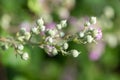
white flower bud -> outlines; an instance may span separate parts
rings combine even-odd
[[[24,27],[20,29],[20,34],[24,34],[26,31],[26,27],[25,29]]]
[[[65,35],[65,33],[64,32],[60,32],[60,37],[64,37]]]
[[[96,17],[91,17],[90,20],[91,24],[96,24]]]
[[[8,45],[9,44],[5,44],[0,47],[4,50],[7,50],[9,48]]]
[[[86,26],[90,26],[90,22],[87,21],[84,25]]]
[[[45,31],[45,26],[43,24],[40,28],[41,31]]]
[[[22,59],[24,60],[28,60],[29,58],[29,56],[27,52],[26,52],[22,54]]]
[[[64,50],[68,49],[69,46],[68,43],[64,43],[63,45],[63,49],[66,49]]]
[[[57,55],[58,53],[57,49],[55,48],[54,47],[52,51],[53,55]]]
[[[26,28],[22,27],[20,30],[26,31]]]
[[[93,41],[93,37],[91,35],[87,35],[87,42],[90,43]]]
[[[76,50],[71,50],[71,55],[72,53],[73,57],[79,57],[77,56],[81,53]]]
[[[25,47],[21,44],[20,44],[17,46],[18,50],[23,50],[24,48]]]
[[[45,44],[44,49],[47,53],[52,52],[53,48],[53,46],[47,45],[46,46]]]
[[[42,18],[41,18],[37,20],[37,24],[40,26],[43,26],[44,24],[44,22]]]
[[[50,29],[49,28],[48,33],[50,36],[55,36],[56,35],[56,31],[52,29]]]
[[[98,33],[98,30],[94,29],[96,30],[93,30],[93,35],[95,38]]]
[[[8,44],[5,44],[5,49],[6,51],[9,47]]]
[[[31,29],[34,34],[38,34],[39,33],[38,28],[34,27]]]
[[[53,39],[50,37],[49,36],[48,41],[49,43],[53,43]]]
[[[62,20],[61,23],[61,25],[63,28],[67,26],[67,21],[66,20]]]
[[[57,29],[61,30],[62,28],[61,24],[57,24]]]
[[[80,32],[79,35],[81,38],[84,37],[84,33],[82,32]]]
[[[40,31],[45,31],[45,29],[44,22],[42,18],[41,18],[37,20],[38,27],[40,28]]]
[[[25,39],[28,40],[29,40],[31,36],[30,32],[25,32]]]

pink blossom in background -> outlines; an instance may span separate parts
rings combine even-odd
[[[90,52],[89,56],[90,60],[91,60],[95,61],[99,59],[103,53],[105,45],[103,42],[99,42],[98,44],[94,46],[92,50]]]
[[[84,29],[84,25],[87,20],[88,22],[89,18],[88,17],[84,17],[79,19],[80,18],[70,17],[69,20],[70,25],[71,25],[77,29],[79,31],[83,30]]]
[[[50,29],[54,29],[56,25],[54,22],[50,22],[52,23],[47,23],[46,26],[46,28]]]
[[[31,27],[31,23],[29,22],[25,21],[20,24],[20,28],[25,28],[27,32],[28,31],[29,32]]]
[[[80,26],[76,24],[78,21],[78,19],[74,17],[71,17],[68,19],[70,24],[76,26]]]
[[[98,34],[96,36],[96,40],[100,40],[102,37],[102,33],[101,29],[98,29]]]
[[[76,64],[72,63],[74,64],[69,64],[69,61],[68,63],[65,67],[60,78],[60,80],[76,80],[77,78],[77,76],[76,76],[78,73]]]
[[[83,29],[83,23],[80,22],[79,19],[78,19],[74,17],[70,17],[68,21],[70,21],[67,23],[71,23],[70,24],[74,29],[81,30]]]

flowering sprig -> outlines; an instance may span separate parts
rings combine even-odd
[[[63,31],[62,29],[66,27],[67,27],[67,22],[66,20],[62,20],[59,24],[56,24],[56,27],[52,28],[47,28],[45,25],[45,23],[43,19],[41,18],[36,21],[36,25],[37,24],[34,28],[33,26],[30,31],[28,31],[24,28],[20,28],[22,29],[18,32],[17,31],[17,35],[15,39],[4,38],[0,38],[0,42],[1,40],[4,44],[4,48],[2,49],[6,49],[10,48],[7,46],[11,46],[14,47],[15,50],[17,54],[21,56],[22,58],[22,59],[26,60],[30,57],[29,56],[27,52],[24,52],[24,45],[27,44],[38,46],[44,50],[48,55],[53,56],[57,55],[58,53],[62,53],[64,55],[70,55],[70,54],[74,56],[72,57],[78,57],[78,55],[82,52],[80,52],[77,50],[76,49],[68,50],[69,46],[68,42],[73,41],[80,44],[85,44],[89,43],[96,42],[102,38],[102,34],[101,30],[94,27],[92,27],[90,26],[96,24],[96,17],[91,17],[89,20],[84,23],[84,28],[80,31],[74,34],[71,34],[71,35],[64,32]]]

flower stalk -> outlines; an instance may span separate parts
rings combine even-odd
[[[41,18],[36,21],[37,26],[32,28],[31,28],[30,32],[26,31],[23,27],[18,33],[17,31],[17,35],[16,38],[11,40],[8,38],[4,38],[0,37],[0,42],[5,43],[7,43],[7,47],[8,46],[12,45],[12,48],[13,46],[18,55],[20,55],[23,60],[25,60],[29,59],[29,56],[27,52],[24,52],[24,45],[27,44],[34,46],[38,46],[44,50],[48,55],[53,56],[57,55],[58,53],[62,53],[64,55],[70,55],[70,54],[74,57],[78,57],[78,56],[81,52],[75,49],[69,50],[69,46],[68,42],[73,41],[79,44],[85,44],[89,43],[96,42],[102,38],[102,31],[99,29],[92,27],[89,26],[91,25],[95,25],[96,23],[96,17],[91,17],[90,20],[85,22],[84,25],[84,29],[74,34],[66,34],[62,29],[66,27],[67,27],[67,20],[63,20],[59,23],[55,25],[57,26],[51,29],[50,28],[46,28],[44,20]]]

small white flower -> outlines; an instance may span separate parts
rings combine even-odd
[[[67,20],[62,20],[61,23],[61,25],[63,28],[67,26]]]
[[[42,18],[41,18],[37,20],[37,24],[40,26],[43,26],[44,24],[44,22]]]
[[[26,52],[22,54],[22,59],[24,60],[28,60],[29,58],[29,56],[27,52]]]
[[[22,28],[21,27],[20,32],[19,34],[23,35],[26,31],[26,28]]]
[[[50,37],[49,36],[48,41],[49,43],[53,43],[53,39]]]
[[[25,47],[21,44],[20,44],[17,46],[18,50],[23,50],[24,48]]]
[[[91,17],[90,20],[91,24],[96,24],[96,17]]]
[[[8,44],[5,44],[5,49],[6,51],[9,47]]]
[[[26,32],[26,28],[23,27],[19,30]]]
[[[90,43],[93,41],[93,37],[91,35],[87,35],[87,42]]]
[[[91,25],[90,22],[87,21],[84,25],[86,26],[90,26]]]
[[[55,48],[54,47],[52,51],[53,55],[57,55],[58,53],[57,49]]]
[[[64,32],[60,32],[60,37],[64,37],[65,35],[65,33]]]
[[[34,27],[31,29],[34,34],[38,34],[39,32],[38,33],[38,28]]]
[[[29,40],[31,36],[30,32],[25,32],[25,39],[28,40]]]
[[[96,30],[93,30],[93,35],[95,38],[98,34],[98,30],[94,29]]]
[[[84,33],[82,32],[80,32],[79,35],[81,38],[84,37]]]
[[[63,45],[63,49],[66,49],[64,50],[68,49],[69,46],[68,43],[64,43]]]
[[[77,56],[81,53],[76,50],[71,50],[71,55],[72,53],[73,57],[79,57]]]
[[[57,24],[57,29],[61,30],[62,28],[61,24]]]
[[[5,44],[0,47],[4,50],[7,50],[9,48],[8,44]]]
[[[45,26],[43,24],[40,28],[41,31],[45,31]]]
[[[50,36],[55,36],[56,35],[56,31],[54,29],[50,29],[49,28],[48,33]]]
[[[45,44],[44,49],[47,53],[52,52],[53,48],[53,46],[47,45],[46,46]]]

